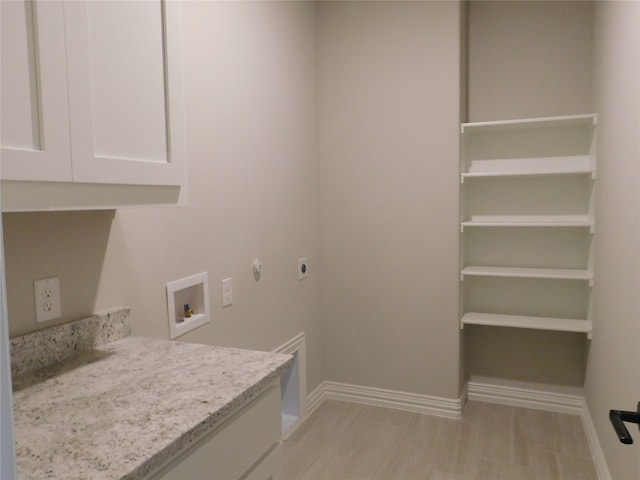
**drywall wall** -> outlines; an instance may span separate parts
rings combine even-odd
[[[61,278],[63,322],[115,305],[131,305],[134,334],[168,339],[165,283],[208,270],[212,316],[212,322],[185,335],[179,340],[271,350],[304,330],[307,336],[308,388],[313,389],[323,380],[319,304],[319,192],[316,156],[315,63],[315,6],[309,2],[184,2],[185,86],[189,180],[188,207],[127,209],[108,212],[77,212],[4,215],[11,336],[48,326],[34,323],[32,279],[57,275]],[[233,306],[221,308],[221,278],[233,277]],[[310,263],[310,277],[298,282],[297,259],[306,255]],[[256,282],[252,274],[253,258],[260,258],[265,266],[261,280]]]
[[[564,2],[474,1],[469,3],[468,90],[469,122],[593,113],[592,91],[593,2]],[[469,327],[464,330],[465,374],[545,384],[545,389],[555,385],[578,387],[583,386],[587,345],[584,334],[508,329],[493,327]]]
[[[593,1],[564,2],[552,1],[471,1],[469,5],[469,121],[483,121],[576,114],[591,112],[591,87],[592,19]]]
[[[458,142],[460,115],[460,46],[461,5],[457,2],[319,2],[318,7],[318,101],[322,207],[322,286],[327,380],[458,399],[459,395],[458,259]]]
[[[595,29],[594,84],[596,106],[599,116],[597,202],[596,212],[597,226],[594,317],[594,330],[587,365],[585,396],[612,478],[623,480],[640,478],[640,436],[635,425],[628,425],[635,445],[620,444],[609,422],[608,413],[610,409],[635,411],[640,395],[640,139],[640,2],[598,2],[595,11]]]
[[[15,336],[78,318],[93,312],[111,228],[115,210],[94,212],[44,212],[3,214],[3,223],[5,231],[5,239],[7,290],[10,336]],[[33,280],[48,277],[59,276],[61,284],[62,318],[41,324],[35,323],[35,307],[33,295]],[[123,285],[129,275],[126,264],[122,270]],[[115,305],[122,305],[122,299]]]

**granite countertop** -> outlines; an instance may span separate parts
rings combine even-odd
[[[131,479],[144,478],[158,469],[168,460],[185,451],[195,442],[211,431],[239,407],[260,393],[291,364],[292,358],[288,355],[136,337],[125,337],[115,341],[85,349],[70,358],[30,372],[23,372],[15,378],[13,396],[17,465],[20,478],[109,479]]]

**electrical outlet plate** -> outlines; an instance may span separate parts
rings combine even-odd
[[[308,261],[306,257],[298,259],[298,279],[300,280],[304,279],[308,277],[308,269],[309,271]]]
[[[48,278],[34,281],[34,294],[36,318],[36,322],[43,322],[61,317],[60,283],[58,277]]]

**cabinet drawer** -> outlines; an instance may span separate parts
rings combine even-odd
[[[151,479],[156,480],[186,479],[233,480],[239,479],[280,440],[281,430],[280,382],[276,382],[257,398],[237,412],[215,430],[189,450],[173,460]]]

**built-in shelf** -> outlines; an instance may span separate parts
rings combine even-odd
[[[595,114],[573,116],[471,123],[461,124],[461,130],[463,137],[463,151],[461,169],[461,180],[488,177],[519,176],[590,175],[595,179],[595,151],[592,132],[598,120]]]
[[[577,170],[558,170],[557,171],[547,170],[514,172],[504,171],[480,172],[470,172],[461,174],[461,183],[464,183],[465,180],[481,178],[513,177],[533,177],[554,176],[558,176],[562,175],[567,176],[578,176],[589,175],[593,178],[595,178],[595,173],[591,169]]]
[[[464,314],[461,320],[462,325],[478,325],[521,328],[584,333],[591,334],[591,321],[584,319],[573,319],[512,315],[469,312]]]
[[[591,175],[593,179],[595,176],[595,171],[588,156],[569,156],[565,157],[525,158],[490,160],[472,160],[467,170],[461,173],[461,180],[476,178],[522,176],[544,176],[567,175]]]
[[[560,227],[588,227],[593,228],[594,222],[592,218],[587,215],[481,215],[476,215],[465,221],[461,222],[461,227]]]
[[[485,266],[467,266],[461,270],[461,276],[477,276],[496,277],[519,278],[559,279],[574,280],[581,280],[593,282],[593,273],[587,269],[569,269],[537,268],[505,267]]]
[[[460,327],[467,324],[586,333],[591,336],[591,288],[593,284],[593,250],[595,199],[597,114],[469,123],[461,124],[460,174],[460,227],[461,237],[460,260]],[[522,315],[507,315],[511,311]]]
[[[572,127],[580,127],[593,126],[597,125],[597,114],[582,114],[578,115],[551,117],[545,117],[496,121],[463,123],[461,125],[461,134],[473,133],[489,131],[494,132],[511,132],[524,129],[529,130],[540,128],[558,129]]]

